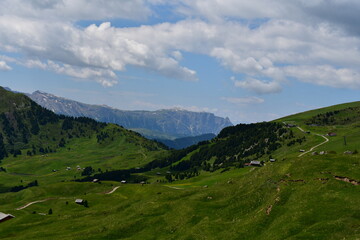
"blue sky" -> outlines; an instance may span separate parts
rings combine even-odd
[[[358,28],[360,21],[360,2],[356,0],[316,0],[312,1],[298,0],[274,0],[270,2],[265,0],[106,0],[5,0],[0,2],[0,85],[24,92],[39,90],[87,103],[108,105],[116,108],[130,110],[153,110],[178,107],[194,111],[212,112],[219,116],[228,117],[235,123],[266,121],[290,114],[324,106],[360,100],[360,32]]]

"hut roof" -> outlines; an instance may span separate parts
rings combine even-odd
[[[249,163],[252,165],[259,165],[262,163],[259,161],[254,161],[256,160],[252,161]]]
[[[7,219],[14,218],[14,216],[10,214],[7,214],[0,212],[0,221],[6,220]]]

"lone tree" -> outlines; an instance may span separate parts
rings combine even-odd
[[[93,172],[94,174],[94,169],[90,166],[86,167],[85,168],[81,174],[83,176],[90,176]]]
[[[51,208],[50,208],[48,212],[49,215],[53,214],[53,212]]]
[[[8,156],[7,155],[7,154],[3,140],[3,136],[0,132],[0,160]]]
[[[168,182],[172,182],[173,181],[172,176],[171,174],[167,174],[165,177]]]

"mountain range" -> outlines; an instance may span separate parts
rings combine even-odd
[[[114,123],[135,131],[148,138],[155,139],[168,139],[172,140],[179,138],[191,136],[195,136],[212,133],[217,134],[225,127],[233,125],[229,119],[216,116],[212,113],[202,112],[195,112],[179,109],[172,109],[152,111],[127,111],[116,109],[103,105],[92,105],[79,102],[56,96],[55,95],[39,91],[36,91],[31,94],[25,94],[40,105],[52,111],[57,114],[76,117],[84,116],[89,117],[101,122]]]

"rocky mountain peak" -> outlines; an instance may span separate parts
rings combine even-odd
[[[113,123],[118,124],[126,128],[135,130],[148,137],[153,137],[154,131],[158,134],[164,134],[176,137],[195,136],[210,133],[217,134],[225,127],[233,125],[229,119],[216,116],[212,113],[204,112],[193,112],[179,108],[156,110],[158,111],[126,111],[115,109],[105,105],[91,105],[56,96],[42,91],[36,91],[31,94],[27,94],[31,99],[40,105],[56,113],[75,117],[84,116],[92,118],[102,122]]]

